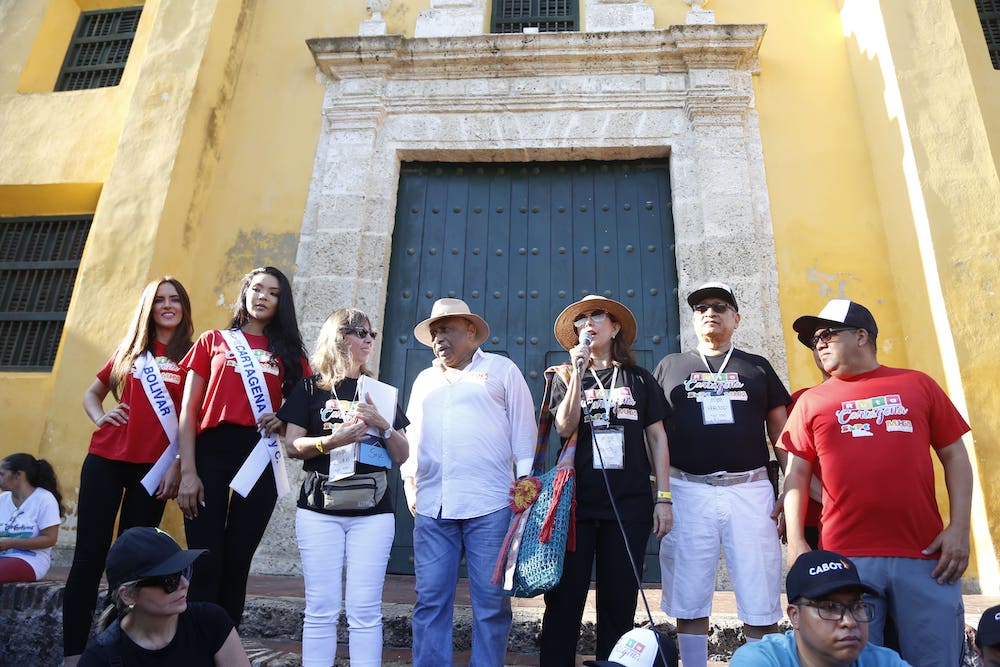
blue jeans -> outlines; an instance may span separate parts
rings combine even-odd
[[[880,591],[882,597],[865,596],[876,608],[876,616],[869,625],[869,642],[882,646],[884,625],[887,613],[893,615],[898,631],[901,656],[915,667],[956,667],[960,664],[965,635],[964,607],[960,581],[950,584],[939,584],[930,576],[938,560],[889,557],[852,557],[862,579]]]
[[[510,509],[504,508],[489,514],[471,519],[453,520],[416,515],[413,534],[417,600],[413,612],[413,667],[442,667],[452,665],[453,646],[452,641],[454,601],[460,561],[464,551],[466,560],[473,613],[473,631],[470,667],[495,667],[503,664],[512,617],[509,599],[500,586],[490,583],[502,543],[510,523]]]

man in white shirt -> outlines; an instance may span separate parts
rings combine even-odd
[[[460,560],[465,554],[473,612],[471,667],[502,665],[511,621],[510,601],[499,586],[490,581],[510,521],[509,492],[515,476],[530,475],[537,429],[530,391],[518,367],[506,357],[482,352],[478,347],[489,337],[489,327],[482,318],[471,313],[465,301],[441,298],[433,305],[431,317],[414,327],[414,337],[434,350],[435,359],[431,367],[422,371],[413,384],[407,410],[410,456],[401,468],[408,505],[415,518],[413,535],[417,598],[413,613],[413,659],[415,667],[438,667],[452,664],[452,636],[454,595]]]

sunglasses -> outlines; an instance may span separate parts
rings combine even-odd
[[[694,306],[693,310],[701,314],[703,314],[710,310],[717,314],[723,314],[732,307],[729,303],[717,302],[710,304],[699,304]]]
[[[810,348],[815,349],[820,341],[825,343],[829,343],[835,334],[845,331],[854,331],[858,328],[850,327],[842,327],[838,328],[829,328],[810,338]]]
[[[376,339],[378,334],[376,330],[371,330],[361,327],[346,327],[341,329],[342,332],[346,334],[353,334],[363,339],[370,336],[374,340]]]
[[[578,329],[586,325],[587,321],[589,320],[596,323],[604,321],[609,314],[603,310],[596,310],[588,314],[583,314],[573,322],[575,328]]]
[[[190,565],[182,571],[173,574],[150,577],[140,579],[135,582],[135,586],[140,587],[159,587],[169,594],[174,592],[179,588],[182,576],[190,582],[193,567]]]

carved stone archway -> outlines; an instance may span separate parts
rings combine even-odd
[[[683,292],[712,277],[732,282],[747,313],[739,335],[741,346],[763,353],[783,367],[773,239],[752,81],[764,25],[676,25],[666,30],[596,33],[560,33],[422,38],[383,36],[312,39],[307,43],[327,81],[322,129],[300,243],[296,281],[304,334],[312,339],[335,301],[358,304],[379,319],[384,307],[400,161],[485,161],[614,160],[670,156],[679,286]]]

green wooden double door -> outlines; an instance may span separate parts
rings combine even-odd
[[[679,331],[673,234],[667,162],[652,161],[503,164],[403,163],[401,171],[389,276],[380,367],[382,380],[398,387],[404,410],[414,378],[432,362],[432,352],[413,337],[413,326],[429,316],[434,301],[443,297],[461,298],[490,324],[491,335],[481,349],[510,357],[521,369],[533,393],[536,412],[544,384],[543,370],[569,358],[552,334],[554,320],[564,307],[591,293],[621,301],[632,310],[638,320],[638,338],[634,348],[640,365],[650,369],[667,353],[677,351]],[[412,573],[412,519],[407,510],[397,471],[390,476],[396,507],[396,536],[389,567],[392,573]],[[646,579],[660,579],[655,540],[650,542],[646,559]],[[550,465],[558,451],[558,438],[553,433],[549,450]]]

